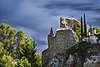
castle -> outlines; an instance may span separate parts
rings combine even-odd
[[[72,29],[76,23],[76,21],[79,21],[73,18],[60,18],[60,28],[58,29],[57,30],[55,34],[54,35],[53,31],[51,27],[50,34],[48,36],[48,48],[42,52],[42,60],[43,64],[42,62],[42,67],[53,67],[51,66],[55,63],[52,63],[52,61],[57,62],[57,61],[61,63],[62,64],[60,64],[57,66],[55,67],[65,67],[62,65],[66,65],[64,64],[66,60],[65,61],[66,57],[66,52],[68,49],[69,48],[79,41],[78,36],[77,38],[76,34]]]
[[[76,57],[71,55],[70,54],[69,56],[67,52],[69,48],[73,46],[79,42],[79,38],[77,37],[76,33],[73,29],[75,26],[78,20],[74,18],[60,18],[60,28],[56,30],[56,32],[54,35],[52,27],[48,36],[48,48],[42,52],[42,67],[67,67],[65,66],[69,67],[73,67],[71,66],[70,65],[74,62],[72,61],[76,60],[78,64],[74,63],[77,65],[80,64],[80,61],[76,53]],[[92,46],[87,50],[89,50],[89,54],[93,53],[93,55],[93,57],[91,54],[90,58],[86,58],[86,62],[84,62],[84,67],[99,67],[100,65],[100,44],[99,46],[100,42],[99,43],[98,38],[95,36],[96,32],[96,30],[94,27],[92,31],[91,30],[92,34],[91,35],[90,31],[88,35],[85,35],[81,37],[81,41],[85,41],[90,42]],[[75,67],[81,67],[79,66],[73,66]],[[84,34],[86,33],[87,34],[86,30]],[[94,55],[96,53],[98,54]],[[92,60],[90,59],[91,57],[92,59]],[[82,25],[81,26],[82,28]]]

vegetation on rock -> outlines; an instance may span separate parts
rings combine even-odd
[[[80,32],[81,28],[81,25],[79,21],[76,21],[76,24],[73,29],[76,33],[76,34],[80,40],[81,36],[80,37],[81,34],[81,30]]]
[[[81,62],[82,67],[83,67],[83,64],[85,60],[87,54],[87,50],[90,46],[90,43],[85,41],[81,41],[83,42],[80,42],[76,44],[68,49],[68,54],[74,55],[77,54],[77,55],[79,58],[79,59]]]

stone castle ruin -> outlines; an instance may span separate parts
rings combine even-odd
[[[42,52],[42,67],[64,67],[65,66],[66,67],[66,62],[67,64],[66,59],[66,52],[68,49],[69,48],[79,41],[78,36],[77,38],[76,34],[72,29],[76,23],[76,21],[79,21],[73,18],[60,18],[60,28],[58,29],[57,30],[55,34],[53,32],[52,27],[50,33],[48,36],[48,48]]]

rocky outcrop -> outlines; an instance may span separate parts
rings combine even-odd
[[[100,67],[100,44],[98,43],[96,44],[92,44],[90,48],[88,50],[87,59],[86,57],[86,62],[84,63],[84,67]]]

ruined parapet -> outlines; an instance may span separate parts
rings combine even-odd
[[[72,29],[76,23],[76,19],[74,18],[62,18],[61,16],[60,21],[60,28]]]
[[[79,41],[78,36],[77,38],[76,33],[71,29],[73,28],[75,23],[77,23],[75,21],[77,20],[74,19],[64,18],[60,18],[60,28],[58,29],[57,30],[55,34],[53,32],[52,27],[50,33],[48,36],[48,48],[42,52],[42,67],[50,67],[51,64],[52,66],[52,62],[53,64],[55,59],[57,61],[61,63],[56,63],[60,65],[56,65],[59,67],[65,66],[62,64],[66,64],[64,62],[66,58],[66,52],[68,48],[69,48]]]
[[[56,36],[55,40],[56,40],[55,46],[56,44],[56,52],[59,53],[65,53],[67,50],[69,48],[79,41],[78,37],[77,37],[75,32],[72,30],[57,30],[56,33],[55,37]]]

